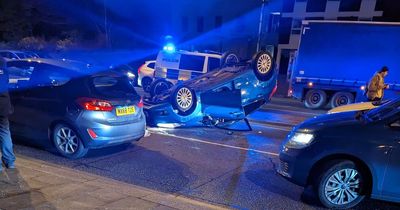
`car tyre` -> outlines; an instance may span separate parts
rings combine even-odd
[[[58,125],[54,127],[52,134],[52,139],[55,147],[58,152],[58,153],[67,158],[72,159],[77,159],[82,157],[86,155],[88,151],[88,150],[83,143],[82,139],[76,131],[70,126],[66,124],[58,124]]]
[[[361,169],[357,167],[355,163],[351,161],[334,161],[325,165],[323,172],[319,177],[314,185],[316,192],[321,203],[326,207],[330,209],[346,209],[351,208],[357,205],[362,202],[365,197],[365,186],[364,182],[366,177]]]
[[[271,79],[273,77],[274,73],[273,66],[274,68],[274,61],[272,56],[269,52],[263,51],[261,51],[254,55],[252,61],[252,67],[256,76],[258,80],[263,81],[267,81]]]
[[[350,104],[354,103],[355,100],[354,95],[348,92],[338,92],[334,94],[330,102],[330,107],[332,108],[336,108],[336,107]]]
[[[309,108],[310,109],[318,109],[322,108],[326,105],[327,101],[327,95],[324,90],[320,90],[314,89],[316,90],[309,90],[306,95],[305,98],[305,102],[304,100],[305,107]]]
[[[150,93],[151,97],[162,94],[166,92],[173,86],[172,83],[169,82],[164,79],[159,79],[151,83],[150,88]]]
[[[148,77],[144,77],[141,82],[142,87],[145,93],[146,91],[146,93],[150,92],[150,88],[153,80],[151,79],[153,78]]]
[[[239,63],[240,61],[239,57],[234,53],[232,52],[226,52],[222,55],[221,62],[221,68],[229,66],[233,66]]]
[[[178,114],[181,115],[186,116],[192,114],[196,108],[197,104],[197,100],[195,91],[188,87],[183,85],[184,86],[178,86],[174,91],[171,98],[173,107],[176,110],[178,110]]]

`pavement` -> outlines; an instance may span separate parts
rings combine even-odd
[[[111,179],[64,167],[39,160],[33,160],[22,155],[18,155],[16,163],[17,169],[8,169],[0,173],[0,209],[103,209],[180,209],[184,210],[193,209],[225,209],[225,207],[186,198],[180,195],[168,194],[121,182]]]

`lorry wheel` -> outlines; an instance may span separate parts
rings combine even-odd
[[[173,86],[172,83],[169,82],[163,79],[161,79],[154,81],[150,86],[150,93],[151,97],[162,94],[166,92]]]
[[[336,107],[350,104],[354,103],[354,95],[348,92],[338,92],[334,94],[330,102],[330,107],[332,108],[336,108]]]
[[[231,52],[226,52],[222,55],[221,62],[221,68],[228,66],[232,66],[239,63],[239,58],[235,53]]]
[[[327,101],[327,94],[322,90],[309,90],[306,95],[304,103],[307,108],[312,109],[317,109],[322,108],[326,105]]]
[[[171,98],[173,107],[174,109],[178,110],[178,114],[181,115],[186,116],[192,114],[196,108],[197,104],[197,100],[195,91],[188,87],[183,85],[176,88],[173,93]]]
[[[269,52],[263,51],[261,51],[254,55],[254,56],[252,60],[252,67],[256,76],[258,80],[262,81],[266,81],[272,78],[272,77],[274,73],[273,69],[274,63],[272,56]]]

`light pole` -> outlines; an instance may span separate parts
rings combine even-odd
[[[260,50],[261,46],[259,45],[261,45],[260,41],[261,42],[262,31],[264,15],[264,10],[265,6],[268,2],[270,0],[262,0],[262,3],[260,15],[259,28],[258,34],[257,49],[257,53]]]

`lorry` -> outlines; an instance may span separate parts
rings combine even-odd
[[[291,66],[289,67],[290,83],[289,94],[295,98],[303,101],[307,108],[316,109],[324,108],[328,106],[332,108],[357,102],[366,101],[365,91],[368,86],[368,82],[373,76],[378,71],[385,65],[390,69],[389,74],[385,79],[385,83],[389,84],[389,88],[385,92],[384,98],[389,99],[399,95],[400,89],[400,23],[365,22],[345,21],[303,21],[299,47]]]

